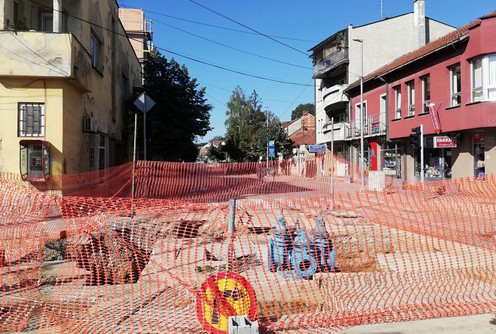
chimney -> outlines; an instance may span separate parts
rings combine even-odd
[[[416,48],[420,48],[426,44],[426,29],[425,6],[425,0],[414,0],[414,39],[416,44]]]

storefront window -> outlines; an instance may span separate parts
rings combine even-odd
[[[448,179],[452,177],[452,148],[436,147],[445,142],[440,140],[436,146],[435,139],[440,137],[426,137],[424,149],[424,165],[422,169],[420,165],[420,150],[416,156],[416,177],[420,177],[420,172],[423,171],[425,180],[437,180]]]
[[[384,149],[382,150],[384,159],[383,166],[383,171],[385,175],[398,177],[399,179],[401,176],[401,155],[400,148],[395,145],[389,145]]]

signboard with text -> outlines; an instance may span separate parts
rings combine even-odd
[[[318,145],[309,145],[309,152],[312,153],[325,153],[326,149],[326,145],[325,144],[322,144]]]
[[[275,143],[272,139],[271,142],[270,140],[268,145],[269,153],[269,157],[274,158],[275,156]]]
[[[484,134],[485,133],[480,131],[478,132],[474,132],[473,135],[473,143],[480,144],[480,143],[484,143],[485,139]]]
[[[433,145],[434,148],[452,148],[457,147],[457,145],[455,141],[451,138],[447,136],[434,136]]]

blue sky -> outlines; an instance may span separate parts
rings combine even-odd
[[[290,120],[292,110],[301,103],[313,103],[312,64],[308,50],[337,31],[345,28],[350,24],[357,26],[413,11],[413,0],[348,0],[344,1],[318,0],[311,1],[297,0],[252,0],[248,1],[234,0],[118,0],[120,7],[142,8],[147,18],[152,20],[154,43],[164,57],[174,59],[188,68],[190,76],[197,79],[200,85],[206,87],[206,97],[213,108],[211,112],[211,125],[214,129],[198,142],[203,142],[225,134],[226,105],[235,87],[240,86],[248,96],[255,90],[264,105],[282,121]],[[464,25],[496,9],[493,0],[425,0],[426,17],[457,27]]]

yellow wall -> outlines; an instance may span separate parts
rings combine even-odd
[[[2,96],[0,119],[0,140],[1,144],[0,161],[0,172],[4,172],[19,173],[19,141],[22,139],[39,139],[51,142],[53,152],[61,151],[63,140],[62,122],[63,100],[63,90],[56,87],[50,87],[44,79],[28,79],[22,78],[16,79],[12,78],[7,82],[3,81],[0,85],[0,96]],[[45,137],[18,137],[18,102],[45,103]],[[55,175],[60,175],[61,171],[61,167],[56,154],[52,156],[52,164],[51,169]]]

